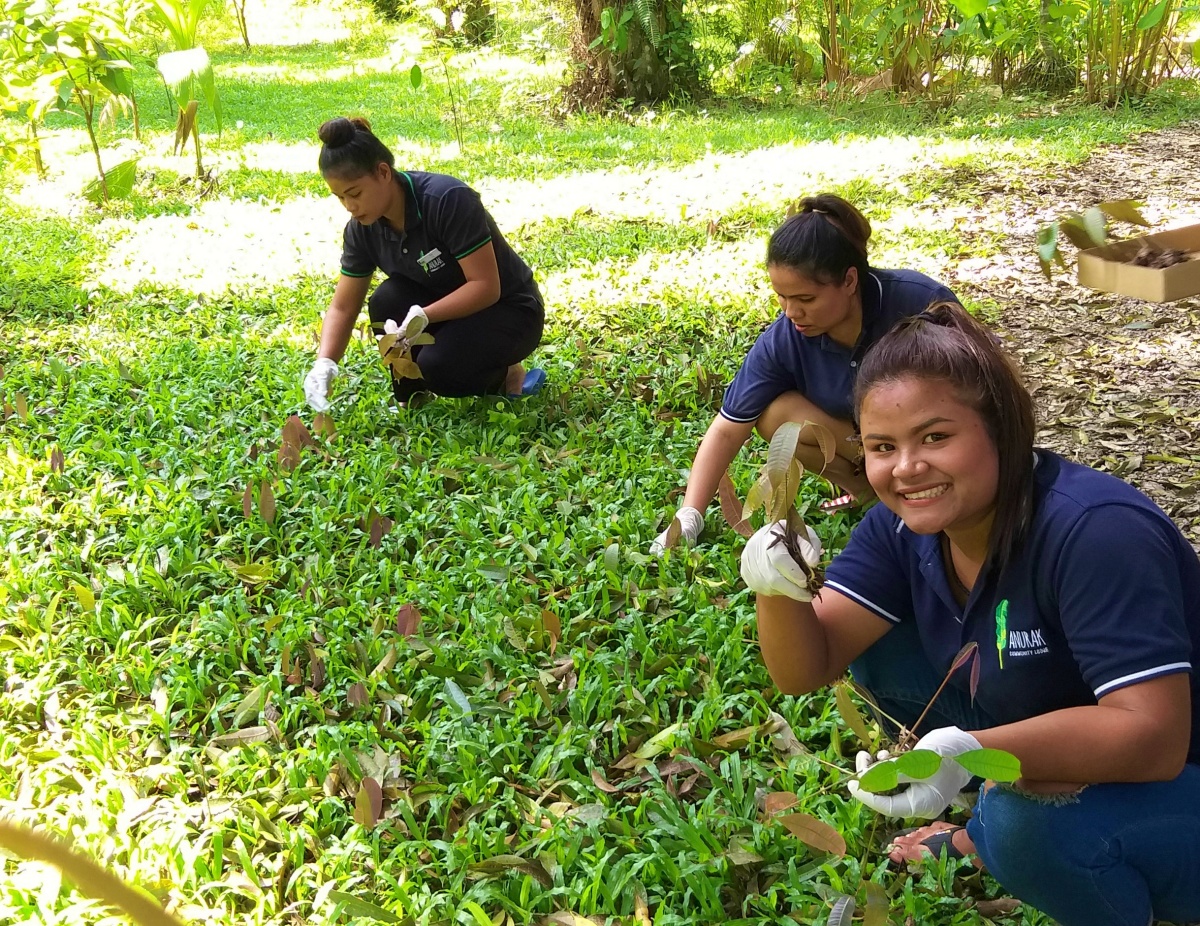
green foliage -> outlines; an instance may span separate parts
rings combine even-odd
[[[1043,272],[1047,279],[1051,278],[1053,265],[1057,264],[1061,269],[1067,265],[1059,246],[1060,236],[1066,236],[1076,248],[1083,250],[1104,246],[1110,240],[1107,219],[1148,227],[1150,224],[1141,213],[1140,204],[1132,200],[1118,200],[1100,203],[1082,212],[1072,212],[1038,229],[1036,241],[1038,258]]]

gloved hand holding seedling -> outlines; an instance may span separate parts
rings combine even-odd
[[[412,357],[412,347],[434,343],[434,337],[424,331],[428,323],[428,318],[420,306],[411,307],[402,324],[397,324],[392,318],[385,321],[383,328],[384,333],[378,343],[379,350],[384,366],[390,369],[395,378],[421,379],[422,375],[419,367]]]
[[[833,436],[825,427],[809,422],[789,422],[780,426],[772,437],[766,463],[746,497],[738,522],[734,523],[723,496],[722,509],[734,530],[740,530],[760,506],[765,512],[767,524],[751,537],[742,555],[742,574],[748,586],[759,594],[784,595],[800,601],[809,601],[821,588],[824,573],[819,567],[822,551],[820,540],[797,512],[795,502],[804,468],[796,454],[800,436],[805,428],[813,429],[827,462],[834,457]]]

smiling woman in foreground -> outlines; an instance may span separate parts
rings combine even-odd
[[[1200,643],[1200,561],[1177,528],[1146,496],[1120,480],[1034,448],[1034,409],[1015,367],[990,335],[957,305],[947,304],[898,323],[866,356],[855,390],[868,479],[882,503],[867,513],[844,551],[829,566],[823,591],[811,600],[800,568],[774,539],[784,523],[765,526],[746,544],[741,574],[756,593],[761,651],[774,681],[783,693],[810,693],[850,671],[891,718],[911,726],[964,644],[977,643],[981,675],[973,704],[964,678],[954,678],[926,718],[917,747],[951,757],[983,746],[1007,751],[1021,759],[1023,778],[1013,786],[985,786],[966,830],[933,826],[902,841],[891,853],[897,861],[945,844],[953,854],[974,852],[1004,888],[1068,926],[1146,926],[1152,918],[1180,922],[1200,919],[1200,718],[1194,710],[1198,688],[1193,666]],[[970,778],[956,763],[945,762],[936,774],[889,797],[851,790],[859,800],[890,816],[937,818]],[[820,560],[818,541],[798,539],[810,565]]]

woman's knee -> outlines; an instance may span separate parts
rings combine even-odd
[[[850,422],[834,418],[816,405],[798,391],[790,391],[782,394],[772,401],[759,417],[755,424],[755,429],[764,439],[769,441],[780,426],[788,422],[800,423],[809,422],[823,426],[831,432],[839,446],[854,430]],[[805,443],[817,444],[816,436],[801,434],[801,441]]]

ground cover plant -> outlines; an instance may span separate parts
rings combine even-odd
[[[1012,293],[968,269],[1021,256],[1028,282],[1039,277],[1033,242],[1011,245],[1008,199],[1138,133],[1196,118],[1200,105],[1184,90],[1113,112],[1034,101],[964,101],[945,111],[886,104],[730,106],[553,119],[538,98],[554,81],[539,63],[508,53],[465,52],[462,144],[435,80],[414,91],[397,46],[408,27],[382,26],[308,45],[208,41],[226,129],[204,128],[209,183],[194,181],[188,155],[170,156],[178,109],[150,84],[138,91],[146,146],[130,198],[100,210],[78,200],[95,164],[87,133],[58,115],[42,133],[48,180],[7,172],[0,212],[0,433],[0,814],[59,834],[188,921],[224,923],[362,922],[493,923],[616,917],[627,923],[837,921],[854,899],[866,922],[979,923],[1007,911],[1015,922],[1044,922],[1006,901],[986,877],[933,863],[912,874],[878,864],[888,827],[845,795],[855,749],[879,733],[859,717],[846,690],[791,699],[773,691],[754,644],[753,603],[736,574],[742,540],[711,510],[703,543],[653,560],[645,549],[675,506],[685,467],[726,381],[772,312],[762,260],[766,237],[797,194],[831,188],[861,205],[876,226],[875,263],[924,269],[949,281],[974,310],[999,319]],[[549,301],[549,335],[535,356],[552,385],[534,400],[441,401],[397,414],[373,336],[353,340],[328,419],[305,411],[300,385],[332,286],[342,214],[315,177],[315,125],[345,111],[367,112],[396,144],[401,163],[463,175],[483,191],[509,237],[535,268]],[[42,865],[6,859],[0,872],[0,922],[99,923],[110,914]],[[822,482],[805,476],[795,507],[833,552],[844,544],[852,519],[816,513]],[[731,480],[744,498],[767,455],[762,444],[734,464]],[[1122,195],[1101,189],[1083,203],[1057,193],[1041,220]]]

